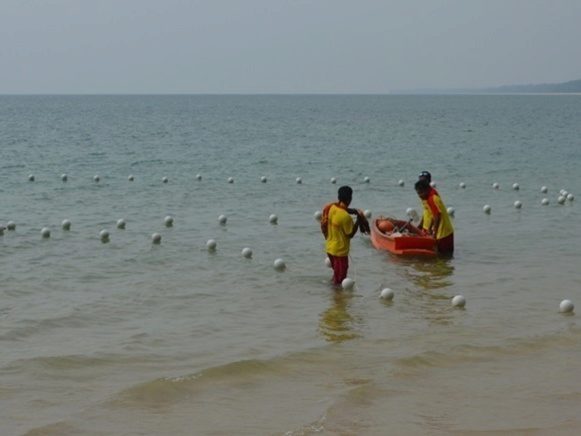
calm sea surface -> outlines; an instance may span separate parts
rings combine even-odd
[[[0,96],[0,223],[16,222],[16,229],[0,236],[0,435],[295,435],[470,434],[514,432],[521,434],[578,434],[581,430],[581,327],[578,315],[559,314],[559,303],[566,298],[581,306],[581,96]],[[420,170],[430,170],[446,205],[455,207],[456,253],[452,260],[400,259],[375,250],[366,236],[357,235],[352,242],[350,275],[357,282],[354,292],[338,292],[331,289],[321,233],[313,216],[345,183],[354,187],[354,207],[403,218],[407,207],[421,208],[412,186]],[[466,310],[452,309],[449,299],[460,293],[467,298]],[[386,304],[377,297],[384,286],[395,290],[394,302]],[[557,204],[560,189],[576,194],[578,199]],[[272,261],[283,257],[287,271],[275,272]],[[99,231],[110,231],[110,243],[100,243]],[[218,241],[214,254],[206,250],[207,239]],[[243,247],[253,248],[253,259],[241,257]],[[60,228],[64,218],[73,222],[69,233]],[[163,237],[158,247],[150,242],[155,231]],[[166,215],[175,217],[174,227],[164,227]],[[52,230],[50,239],[40,238],[43,226]],[[217,223],[220,213],[229,217],[225,227]],[[117,219],[128,222],[125,230],[116,229]],[[278,225],[268,224],[272,213],[279,217]],[[483,213],[485,203],[492,207],[491,216]]]

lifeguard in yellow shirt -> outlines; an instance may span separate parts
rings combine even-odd
[[[424,212],[423,217],[421,222],[425,231],[436,238],[437,247],[440,254],[451,256],[454,251],[454,229],[450,218],[447,212],[447,209],[437,191],[430,186],[429,182],[424,178],[422,178],[415,183],[415,189],[422,202]]]

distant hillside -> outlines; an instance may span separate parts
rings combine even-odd
[[[581,79],[579,80],[575,80],[562,83],[552,84],[521,85],[515,85],[503,86],[492,88],[486,88],[481,91],[486,92],[511,93],[581,93]]]

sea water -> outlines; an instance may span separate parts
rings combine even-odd
[[[17,227],[0,238],[0,435],[32,435],[435,434],[517,431],[576,434],[581,426],[580,327],[578,317],[559,314],[559,302],[568,297],[581,308],[581,179],[581,98],[577,96],[1,96],[0,101],[0,225],[13,220]],[[313,213],[335,199],[338,187],[346,183],[355,189],[352,206],[403,219],[407,207],[422,208],[412,186],[421,170],[429,170],[446,205],[455,207],[456,251],[452,260],[402,259],[374,249],[368,236],[357,235],[352,242],[349,276],[357,281],[353,292],[335,291],[330,284],[331,270],[325,266],[324,243]],[[467,299],[465,310],[452,309],[450,299],[460,293]],[[573,193],[579,200],[557,205],[559,189]],[[393,303],[378,299],[383,287],[394,289]],[[278,273],[272,266],[276,258],[285,259],[287,270]],[[218,241],[215,253],[205,249],[208,238]],[[100,242],[99,231],[110,231],[110,243]],[[253,249],[252,260],[240,255],[244,246]],[[72,220],[70,232],[59,228],[63,219]],[[160,246],[151,243],[153,232],[163,235]],[[166,215],[175,217],[173,228],[163,226]],[[42,227],[51,228],[51,239],[41,238]],[[128,223],[124,231],[114,226],[121,217]],[[220,213],[229,217],[225,227],[217,222]],[[486,203],[493,207],[490,216],[481,211]],[[278,216],[278,225],[269,224],[270,213]],[[540,205],[546,195],[551,205]]]

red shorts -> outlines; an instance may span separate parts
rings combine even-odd
[[[436,241],[437,245],[438,252],[443,255],[452,255],[454,251],[454,235],[453,233],[443,238]]]
[[[341,257],[335,256],[328,254],[328,256],[331,262],[331,266],[334,272],[333,279],[333,283],[336,285],[340,285],[347,276],[348,266],[349,268],[348,260],[348,256]]]

